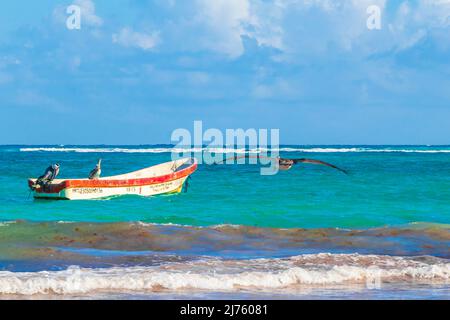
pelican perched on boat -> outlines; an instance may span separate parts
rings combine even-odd
[[[29,186],[33,189],[37,189],[40,188],[45,185],[50,183],[58,176],[60,168],[60,165],[56,163],[56,164],[51,165],[45,170],[44,174],[37,178],[36,182],[31,186]]]
[[[101,159],[99,159],[97,164],[93,170],[90,173],[88,178],[91,180],[94,179],[99,179],[99,178],[101,174]]]

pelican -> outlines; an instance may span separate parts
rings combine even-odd
[[[272,159],[277,161],[279,166],[279,170],[285,171],[289,170],[295,165],[301,163],[306,163],[322,165],[330,167],[340,171],[346,174],[348,174],[349,173],[345,170],[340,168],[332,164],[319,160],[304,158],[293,158],[295,159],[277,157],[275,158],[260,156],[242,155],[244,156],[236,156],[232,158],[226,159],[221,162],[224,162],[230,159],[237,160],[235,159],[242,158],[261,158]]]
[[[97,164],[94,169],[90,172],[89,177],[89,179],[98,179],[100,177],[101,173],[101,160],[100,158]]]
[[[33,184],[32,189],[37,189],[52,182],[58,175],[59,174],[60,166],[57,162],[56,164],[50,165],[45,171],[43,175],[39,176],[35,183]]]
[[[346,174],[348,174],[349,173],[345,170],[340,168],[332,164],[319,160],[304,158],[299,158],[293,159],[283,158],[277,157],[277,158],[279,165],[279,169],[282,170],[287,170],[291,169],[293,165],[300,163],[308,163],[313,164],[324,165],[333,168],[342,172]]]

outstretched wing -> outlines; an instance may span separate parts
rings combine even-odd
[[[300,163],[307,163],[323,165],[336,169],[346,174],[348,174],[348,172],[347,171],[329,163],[322,161],[313,159],[301,158],[299,159],[291,159],[293,160],[295,164]]]
[[[347,171],[329,163],[323,161],[312,159],[303,158],[297,159],[280,158],[280,160],[291,160],[295,163],[293,164],[302,163],[307,163],[323,165],[333,168],[342,172],[346,174],[348,174],[348,172]],[[219,162],[215,163],[216,164],[224,163],[229,160],[235,160],[243,158],[259,158],[274,159],[276,158],[257,155],[251,155],[245,154],[247,155],[242,155],[231,157]]]

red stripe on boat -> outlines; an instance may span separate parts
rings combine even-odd
[[[130,187],[143,186],[168,182],[182,178],[191,174],[197,169],[197,161],[194,164],[184,169],[165,175],[155,177],[147,178],[116,180],[65,180],[58,184],[53,184],[35,191],[38,193],[58,193],[65,189],[72,188],[103,188],[126,187]],[[30,188],[33,184],[31,178],[28,182]]]

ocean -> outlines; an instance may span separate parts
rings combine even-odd
[[[50,163],[61,164],[60,178],[83,178],[102,159],[102,175],[106,176],[129,172],[170,160],[173,147],[169,145],[116,146],[0,146],[0,299],[336,299],[450,299],[450,146],[280,146],[281,157],[294,158],[305,157],[327,161],[348,171],[348,175],[324,166],[301,164],[272,176],[260,175],[260,166],[253,164],[200,165],[190,180],[188,190],[179,194],[150,197],[126,196],[92,201],[61,201],[35,200],[30,195],[26,178],[39,176]],[[233,155],[229,149],[211,150],[202,151],[220,153],[225,158]],[[237,150],[240,154],[255,153],[259,150]]]

